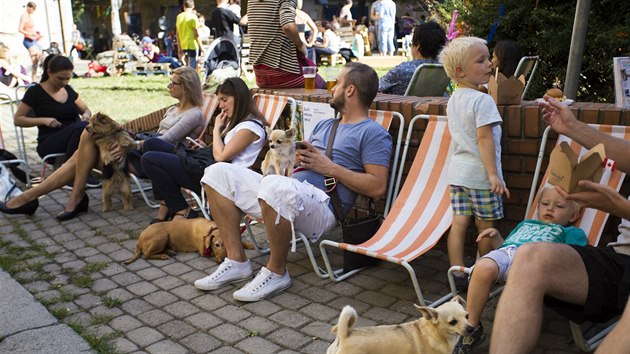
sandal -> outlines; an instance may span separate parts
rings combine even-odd
[[[177,212],[173,215],[173,219],[176,216],[181,216],[185,219],[194,219],[198,217],[198,213],[194,210],[190,209],[192,210],[187,211],[189,212],[185,214],[178,212]]]
[[[150,221],[150,224],[160,223],[161,222],[165,222],[171,220],[173,216],[174,215],[169,212],[167,208],[167,213],[166,218],[162,219],[158,217],[154,218]],[[164,202],[160,202],[160,207],[165,206],[163,207],[167,207],[167,206]]]

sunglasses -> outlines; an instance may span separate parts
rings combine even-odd
[[[172,81],[171,79],[169,82],[170,87],[171,86],[180,85],[182,85],[182,83]]]

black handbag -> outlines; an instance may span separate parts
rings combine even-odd
[[[354,245],[363,243],[373,237],[379,228],[381,223],[381,217],[375,213],[373,200],[370,200],[369,215],[365,217],[356,219],[348,220],[344,214],[343,216],[338,193],[335,184],[337,183],[335,179],[327,177],[327,180],[333,180],[332,186],[329,182],[328,185],[333,189],[329,193],[332,203],[335,216],[340,223],[342,228],[343,243],[354,244]],[[363,255],[353,252],[343,251],[343,268],[344,272],[348,272],[352,270],[378,264],[380,259]],[[326,152],[327,157],[332,160],[332,147],[339,121],[337,119],[332,126]]]
[[[211,146],[203,148],[195,149],[187,148],[180,144],[177,149],[176,153],[182,161],[186,172],[191,180],[192,181],[200,181],[204,173],[205,168],[215,163]]]

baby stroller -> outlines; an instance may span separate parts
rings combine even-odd
[[[205,52],[206,54],[204,60],[205,76],[204,81],[205,85],[210,84],[211,76],[224,78],[231,77],[236,77],[240,75],[240,56],[236,45],[229,37],[221,37],[214,40],[209,46]]]

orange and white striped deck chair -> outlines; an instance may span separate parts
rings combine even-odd
[[[547,127],[543,134],[536,167],[528,201],[525,217],[527,219],[536,219],[539,194],[543,187],[550,186],[547,181],[549,170],[546,171],[538,185],[538,181],[548,137],[551,128]],[[582,229],[586,234],[590,245],[597,246],[609,215],[607,212],[587,207],[580,218],[572,225]],[[593,351],[606,334],[613,328],[614,324],[589,338],[585,339],[580,325],[570,322],[572,333],[577,346],[584,351]],[[616,169],[613,161],[607,160],[599,183],[607,185],[619,192],[626,174]],[[590,126],[602,132],[621,139],[630,140],[630,127],[624,126],[602,125],[590,124]],[[449,284],[451,288],[451,294],[444,297],[443,299],[453,296],[457,293],[453,279],[452,272],[459,271],[470,274],[473,269],[461,267],[451,267],[448,272]],[[588,150],[564,135],[559,135],[556,145],[566,141],[578,155],[582,156]],[[491,298],[497,295],[503,290],[502,286],[491,292]]]
[[[420,119],[428,121],[423,137],[404,184],[377,233],[370,240],[358,245],[354,245],[327,240],[320,242],[320,248],[328,274],[335,281],[341,281],[361,270],[358,269],[342,274],[342,270],[333,270],[325,249],[326,246],[339,248],[343,250],[362,254],[403,266],[409,273],[420,304],[424,305],[424,299],[415,272],[409,263],[432,248],[452,224],[452,213],[450,205],[449,186],[447,180],[447,163],[449,156],[451,137],[445,116],[434,116],[420,115],[413,118],[408,128],[401,162],[405,161],[414,125]],[[397,192],[404,169],[404,163],[400,164],[395,190]]]
[[[292,128],[295,124],[295,115],[297,108],[297,104],[295,99],[291,97],[277,95],[263,94],[258,93],[253,95],[254,103],[259,110],[267,120],[272,130],[278,122],[281,115],[287,104],[290,104],[291,110],[290,123]]]
[[[403,116],[399,112],[375,110],[370,110],[368,114],[370,118],[381,125],[385,129],[389,131],[393,121],[398,121],[398,133],[393,148],[393,160],[388,185],[388,189],[385,200],[385,212],[386,214],[393,198],[396,172],[400,153],[400,149],[402,141],[402,136],[404,128],[404,121]],[[312,266],[314,271],[319,277],[323,278],[330,277],[325,269],[318,265],[309,241],[303,233],[296,231],[296,238],[304,244]],[[260,246],[255,242],[252,231],[246,219],[246,226],[251,240],[254,244],[257,250],[264,253],[269,252],[269,248],[264,248]]]

